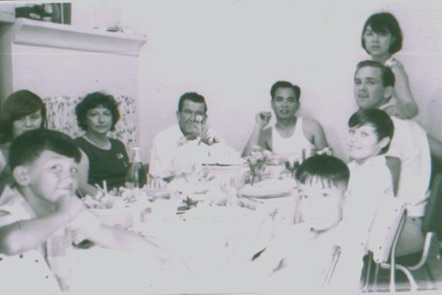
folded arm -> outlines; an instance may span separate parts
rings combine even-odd
[[[65,226],[84,208],[82,202],[74,196],[64,196],[66,197],[61,197],[57,203],[57,210],[54,212],[45,216],[26,220],[17,220],[0,228],[0,253],[3,253],[7,255],[14,255],[22,253],[31,249],[35,249],[45,242],[48,237],[63,226]],[[10,213],[4,212],[0,212],[0,218],[11,218]]]

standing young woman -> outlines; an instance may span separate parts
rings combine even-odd
[[[98,191],[95,185],[102,186],[104,181],[106,181],[108,189],[118,188],[124,185],[127,168],[129,164],[129,160],[124,143],[116,139],[109,138],[107,135],[109,131],[115,130],[115,126],[120,117],[117,103],[113,96],[100,92],[96,92],[86,95],[82,101],[77,105],[75,110],[79,127],[85,131],[84,135],[75,139],[76,142],[84,154],[81,160],[79,172],[80,178],[79,189],[84,194],[95,195]]]
[[[394,95],[388,105],[384,110],[391,115],[405,119],[410,119],[414,117],[418,114],[418,108],[410,88],[408,76],[401,62],[393,56],[402,49],[403,38],[400,26],[396,18],[390,13],[386,12],[382,12],[371,15],[367,20],[364,25],[361,37],[361,42],[362,46],[372,59],[378,61],[391,68],[394,73],[396,81],[394,91]]]
[[[371,57],[372,59],[380,62],[391,68],[395,76],[395,82],[394,95],[388,105],[384,110],[391,115],[404,119],[410,119],[414,117],[418,114],[418,108],[411,91],[407,74],[402,64],[393,55],[399,51],[402,47],[403,38],[400,26],[397,20],[391,13],[384,12],[374,14],[367,19],[362,32],[361,40],[362,46]],[[442,170],[442,139],[427,134],[432,156],[433,176]]]

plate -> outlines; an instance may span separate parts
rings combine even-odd
[[[229,161],[219,161],[209,162],[203,163],[203,166],[240,166],[245,164],[246,163],[244,159],[240,158],[238,159],[233,159]]]
[[[171,192],[169,189],[165,188],[151,188],[147,187],[143,189],[146,193],[148,197],[149,196],[156,198],[169,198],[171,194]]]
[[[268,179],[251,185],[249,184],[243,187],[240,191],[240,195],[244,197],[251,198],[275,198],[282,197],[288,195],[292,192],[293,188],[293,182],[285,180],[275,179]]]

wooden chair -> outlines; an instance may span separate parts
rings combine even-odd
[[[338,246],[333,247],[333,252],[330,260],[326,265],[322,272],[319,280],[321,287],[325,287],[329,286],[334,273],[334,271],[339,260],[341,252],[341,248]]]

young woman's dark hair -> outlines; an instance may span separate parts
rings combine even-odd
[[[97,107],[101,106],[107,109],[111,112],[112,116],[112,125],[110,130],[113,131],[115,130],[115,126],[120,118],[120,112],[119,114],[118,104],[113,96],[102,92],[94,92],[85,96],[81,102],[77,104],[75,109],[77,120],[78,125],[82,130],[87,130],[86,117],[88,111]]]
[[[402,46],[403,38],[402,32],[399,24],[397,20],[391,13],[387,12],[381,12],[372,15],[368,18],[364,25],[361,36],[361,44],[368,54],[370,54],[367,50],[366,45],[364,39],[364,34],[366,31],[368,26],[370,26],[371,30],[377,34],[384,33],[390,33],[394,39],[390,47],[390,53],[393,54],[401,50]]]
[[[42,122],[40,128],[47,128],[47,112],[46,107],[44,103],[40,97],[34,93],[28,90],[20,90],[13,93],[7,97],[1,109],[0,140],[2,143],[11,141],[13,138],[13,130],[12,130],[14,121],[18,120],[24,117],[39,111],[41,112]]]

